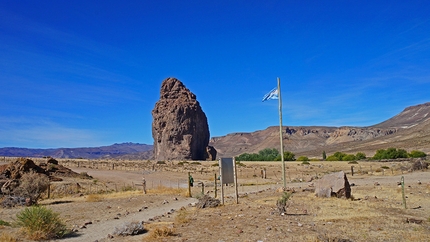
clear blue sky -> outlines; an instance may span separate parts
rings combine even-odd
[[[161,82],[168,77],[175,77],[182,81],[196,96],[207,116],[212,137],[235,132],[251,132],[279,124],[277,100],[261,102],[262,96],[276,86],[276,77],[281,78],[283,101],[283,122],[285,126],[319,125],[330,126],[369,126],[383,121],[402,111],[405,107],[430,101],[430,1],[269,1],[204,1],[200,0],[192,1],[93,1],[89,0],[57,1],[0,0],[0,147],[46,148],[98,146],[124,142],[153,143],[151,131],[152,110],[159,97]]]

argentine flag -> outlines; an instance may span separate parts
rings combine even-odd
[[[263,102],[270,99],[278,99],[278,88],[275,88],[272,90],[264,96],[262,100]]]

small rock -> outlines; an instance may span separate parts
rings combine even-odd
[[[298,227],[302,227],[303,225],[304,224],[298,223]]]

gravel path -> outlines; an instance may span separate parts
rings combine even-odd
[[[108,235],[113,233],[116,227],[120,227],[128,222],[139,221],[147,221],[151,218],[165,214],[173,209],[177,210],[193,202],[197,202],[197,199],[191,198],[181,199],[177,201],[174,200],[167,203],[154,208],[130,214],[126,216],[115,219],[108,220],[96,222],[86,225],[86,228],[81,229],[80,228],[78,232],[74,233],[73,237],[68,237],[60,240],[69,242],[76,241],[98,241],[106,239]]]

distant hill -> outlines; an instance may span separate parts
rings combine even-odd
[[[115,144],[108,146],[94,147],[72,148],[41,149],[37,149],[19,148],[12,147],[0,148],[0,156],[17,157],[46,157],[48,156],[56,158],[84,158],[88,159],[109,158],[118,158],[125,155],[134,155],[134,157],[140,157],[143,159],[149,159],[152,155],[152,145],[141,144],[135,143],[122,143],[120,144]]]
[[[401,113],[381,123],[367,127],[335,127],[313,126],[283,126],[283,139],[285,150],[293,152],[296,156],[305,155],[311,157],[321,157],[322,152],[326,151],[327,155],[339,151],[353,154],[359,152],[364,152],[368,156],[373,156],[376,150],[392,147],[405,149],[409,151],[414,150],[420,150],[430,154],[430,102],[405,108]],[[56,158],[84,158],[91,159],[106,158],[143,160],[152,158],[152,145],[132,143],[122,143],[109,146],[86,148],[33,149],[21,148],[0,148],[0,156],[25,157],[39,157],[50,156]],[[266,148],[274,148],[279,149],[279,126],[273,126],[266,129],[253,132],[232,133],[224,136],[211,138],[209,145],[214,146],[218,152],[218,157],[230,157],[239,155],[243,153],[255,153]]]
[[[353,153],[359,152],[363,152],[372,157],[377,149],[385,149],[390,147],[401,148],[409,150],[417,149],[429,153],[430,151],[430,102],[424,104],[408,107],[399,114],[379,124],[367,127],[334,127],[312,126],[283,126],[283,141],[285,150],[290,151],[298,155],[302,155],[320,157],[324,150],[328,154],[338,151]],[[263,130],[247,133],[234,133],[219,137],[213,137],[210,141],[210,145],[217,149],[219,156],[236,156],[243,153],[256,153],[260,150],[267,148],[275,148],[279,149],[279,127],[274,126]]]

